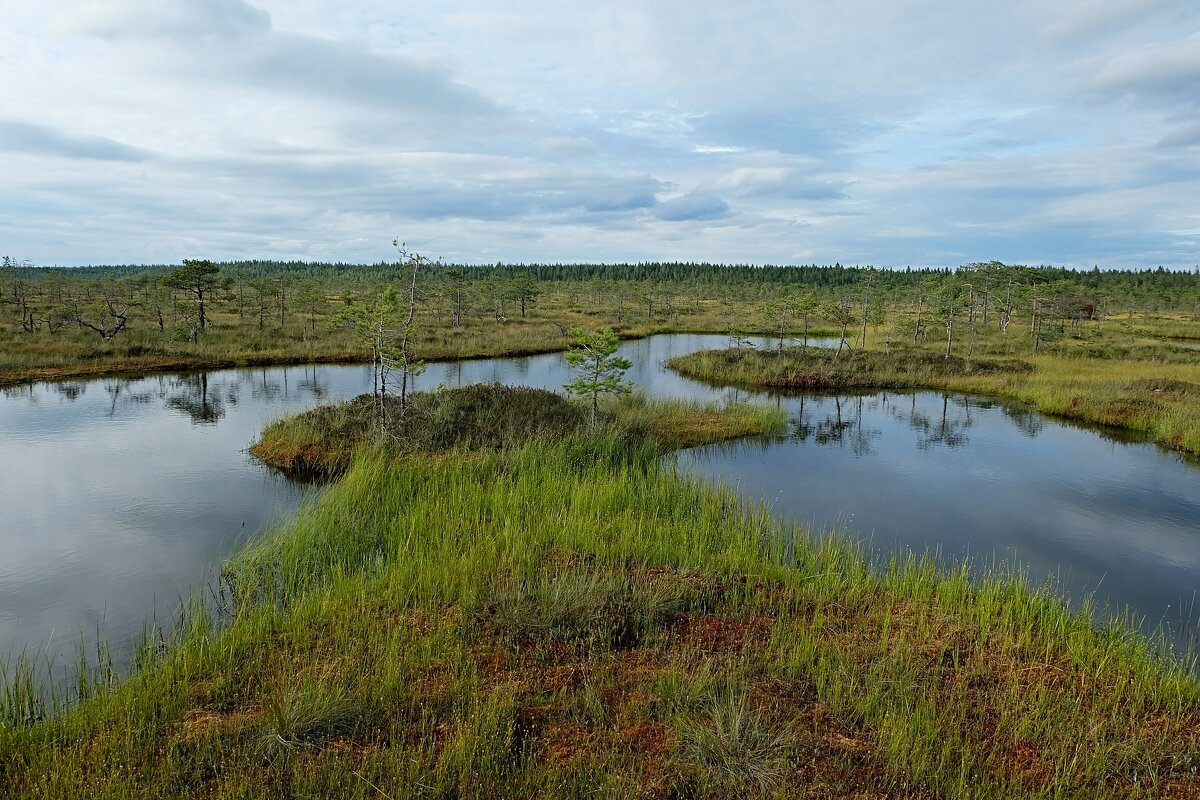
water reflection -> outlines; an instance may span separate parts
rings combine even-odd
[[[878,429],[864,426],[862,417],[863,397],[847,397],[844,401],[841,396],[836,395],[831,397],[833,410],[814,422],[808,420],[813,416],[811,410],[806,418],[802,405],[799,424],[793,423],[794,427],[799,429],[805,442],[810,436],[815,444],[823,446],[849,445],[856,455],[866,455],[871,451],[871,441],[879,435]]]
[[[879,552],[939,550],[949,558],[971,555],[1024,564],[1035,581],[1056,574],[1075,598],[1097,589],[1101,605],[1131,605],[1153,625],[1167,617],[1182,643],[1196,636],[1193,590],[1200,580],[1200,507],[1195,466],[1124,433],[1077,428],[1005,403],[931,392],[785,396],[703,386],[664,369],[666,360],[695,350],[726,345],[725,336],[677,335],[622,343],[621,354],[635,363],[628,376],[648,395],[709,401],[748,400],[773,403],[789,415],[785,435],[718,445],[679,455],[680,467],[738,486],[748,497],[816,528],[841,527],[850,535],[871,538]],[[302,501],[306,491],[257,465],[244,451],[268,421],[324,401],[353,397],[371,389],[370,367],[310,365],[62,382],[0,389],[0,590],[0,657],[49,642],[60,663],[70,661],[80,636],[100,629],[119,653],[152,613],[170,619],[175,602],[215,570],[223,557]],[[561,354],[432,364],[416,383],[421,390],[493,380],[560,390],[571,374]]]
[[[180,412],[188,416],[195,424],[214,424],[225,417],[225,400],[219,392],[210,395],[208,373],[199,373],[194,375],[184,376],[176,380],[174,390],[166,403],[167,408]],[[231,396],[236,400],[236,392],[231,391]]]
[[[327,382],[322,381],[318,373],[317,365],[303,367],[298,386],[299,391],[319,401],[325,400],[328,396],[329,388]]]
[[[1000,409],[1009,419],[1013,423],[1015,430],[1031,438],[1036,437],[1045,427],[1042,417],[1032,412],[1001,406]]]
[[[965,415],[952,417],[948,414],[949,396],[943,393],[941,400],[941,414],[932,420],[929,415],[918,412],[914,403],[909,415],[908,421],[910,425],[921,432],[916,444],[919,449],[926,450],[934,446],[961,447],[967,443],[966,431],[971,425],[969,400],[962,406],[966,411]]]
[[[277,517],[295,508],[306,491],[248,459],[245,449],[268,420],[332,396],[349,398],[369,388],[369,373],[358,367],[304,367],[124,377],[9,387],[0,396],[0,468],[5,472],[0,491],[0,661],[20,651],[39,652],[63,665],[71,661],[82,638],[91,653],[97,631],[110,640],[119,659],[150,615],[171,619],[175,603],[219,567],[222,558]]]
[[[801,396],[794,401],[795,408],[789,419],[789,438],[802,443],[810,441],[819,446],[848,446],[856,456],[865,456],[873,452],[873,443],[884,434],[883,429],[871,423],[871,417],[880,411],[889,414],[892,419],[905,424],[918,433],[917,448],[924,450],[934,446],[961,447],[969,442],[965,431],[972,426],[972,399],[942,395],[940,413],[928,413],[917,408],[916,395],[908,396],[909,403],[898,402],[905,397],[885,394],[867,395],[830,394],[821,396]],[[783,397],[775,397],[776,404],[782,404]]]
[[[51,384],[53,391],[67,401],[72,402],[83,396],[86,392],[88,384],[83,381],[64,381],[59,383]]]
[[[1196,617],[1179,612],[1189,607],[1200,576],[1200,500],[1194,491],[1198,474],[1194,465],[1124,433],[1101,433],[1058,422],[994,401],[928,392],[908,394],[838,395],[783,398],[781,406],[789,412],[788,435],[769,442],[739,442],[693,450],[677,457],[682,468],[738,487],[749,499],[767,501],[777,513],[808,523],[815,530],[839,529],[846,535],[868,539],[881,557],[894,552],[940,552],[947,561],[968,558],[1022,565],[1036,584],[1053,577],[1076,602],[1094,590],[1100,610],[1132,607],[1148,632],[1164,622],[1181,649],[1197,636]]]
[[[2,395],[10,400],[20,398],[35,404],[48,393],[71,404],[84,397],[89,387],[99,384],[108,398],[107,416],[114,418],[122,408],[160,402],[163,408],[180,413],[196,424],[216,424],[225,418],[229,409],[238,405],[246,394],[258,404],[277,404],[301,401],[323,401],[331,397],[331,382],[323,373],[328,367],[309,365],[295,368],[268,368],[253,370],[206,373],[157,374],[146,378],[109,377],[93,381],[77,381],[45,384],[38,387],[10,387]]]

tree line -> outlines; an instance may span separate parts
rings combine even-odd
[[[865,273],[877,272],[880,283],[888,287],[914,286],[932,277],[947,276],[963,270],[976,270],[982,267],[1006,267],[1028,270],[1037,282],[1067,281],[1092,288],[1120,288],[1181,290],[1196,286],[1200,264],[1190,270],[1172,270],[1161,267],[1137,269],[1099,269],[1081,270],[1044,265],[1008,265],[995,261],[964,264],[956,269],[919,267],[886,270],[869,266],[817,265],[759,265],[694,262],[650,262],[607,264],[578,263],[554,264],[543,263],[472,265],[437,262],[430,265],[429,273],[432,280],[453,269],[480,279],[491,277],[510,279],[526,274],[540,281],[568,282],[572,281],[641,282],[718,285],[753,284],[798,284],[815,287],[840,287],[860,283]],[[255,280],[287,273],[295,279],[314,278],[332,285],[403,281],[406,266],[401,261],[364,263],[257,260],[216,262],[223,274]],[[28,274],[47,269],[88,277],[141,277],[169,272],[179,265],[107,265],[72,267],[42,267],[6,256],[3,264]]]
[[[993,326],[1003,336],[1018,315],[1027,323],[1036,350],[1087,322],[1118,314],[1129,321],[1140,313],[1164,310],[1200,314],[1200,275],[1194,272],[1068,270],[984,262],[964,265],[955,270],[889,270],[853,267],[723,267],[701,264],[464,266],[428,261],[421,265],[422,285],[412,298],[422,313],[451,328],[461,327],[472,317],[500,322],[531,317],[548,291],[556,296],[559,306],[581,311],[617,327],[634,323],[668,324],[703,308],[718,315],[746,305],[760,310],[730,327],[783,331],[833,325],[848,349],[865,341],[868,325],[914,343],[931,338],[934,329],[944,330],[951,352],[960,336]],[[411,276],[411,264],[352,265],[268,262],[216,262],[193,258],[173,267],[39,268],[6,256],[0,264],[0,311],[12,332],[57,334],[68,327],[109,341],[138,325],[175,340],[198,341],[206,333],[214,309],[236,316],[239,328],[281,328],[296,318],[311,337],[340,309],[374,301],[384,286],[403,286]]]

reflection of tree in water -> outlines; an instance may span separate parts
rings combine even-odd
[[[227,391],[226,400],[229,405],[236,405],[241,397],[241,392],[248,387],[251,397],[259,401],[275,403],[291,399],[294,385],[297,397],[307,396],[319,400],[325,399],[330,395],[329,378],[322,375],[322,368],[316,365],[309,365],[298,368],[265,368],[254,371],[242,371],[237,374],[237,383]],[[299,381],[295,378],[298,371]]]
[[[50,384],[50,390],[69,402],[74,402],[85,394],[88,386],[87,381],[61,381]]]
[[[958,447],[969,442],[965,431],[974,425],[975,419],[972,413],[977,408],[991,408],[993,404],[989,401],[981,403],[969,397],[952,398],[947,394],[942,395],[940,409],[931,414],[919,408],[917,404],[918,394],[911,394],[907,404],[893,403],[889,405],[891,416],[898,421],[903,422],[918,433],[917,447],[924,450],[939,445]],[[963,413],[951,415],[950,411],[951,405]]]
[[[251,389],[251,394],[254,399],[274,402],[287,397],[288,391],[287,370],[276,370],[260,369],[257,375],[253,375],[248,382]]]
[[[453,361],[447,363],[445,367],[446,385],[453,387],[461,386],[463,382],[463,361]]]
[[[792,438],[806,442],[810,437],[816,445],[826,446],[849,444],[857,456],[871,453],[873,440],[882,435],[882,431],[863,423],[864,397],[843,398],[835,395],[832,399],[834,405],[833,412],[814,422],[810,420],[805,408],[806,402],[802,396],[798,416],[791,421]]]
[[[1036,437],[1045,427],[1045,421],[1034,413],[1017,409],[1001,406],[1002,411],[1020,432],[1031,438]]]
[[[175,377],[173,391],[166,401],[167,407],[188,415],[194,423],[205,424],[216,423],[226,415],[225,402],[219,387],[215,390],[210,390],[208,373],[197,373]]]
[[[907,409],[899,403],[891,403],[890,410],[893,418],[906,424],[921,435],[928,435],[933,425],[932,418],[917,409],[917,395],[912,393],[909,397],[909,403]]]
[[[744,392],[737,387],[728,387],[723,391],[722,398],[723,402],[728,405],[740,403],[748,399],[750,395]]]
[[[918,448],[925,450],[937,445],[942,445],[953,448],[964,445],[968,440],[964,431],[974,423],[970,414],[969,398],[965,407],[966,413],[962,418],[951,418],[948,413],[949,403],[949,395],[943,394],[940,414],[931,420],[927,420],[919,429],[921,433],[917,443]]]
[[[0,387],[0,395],[10,399],[25,398],[29,400],[30,404],[36,404],[38,400],[37,395],[34,390],[35,383],[28,383],[30,384]]]
[[[116,378],[103,380],[104,391],[110,396],[110,408],[107,416],[115,416],[118,406],[122,404],[146,405],[154,398],[154,392],[150,390],[135,391],[134,387],[141,381],[132,379],[122,379]]]
[[[318,374],[318,369],[315,365],[302,368],[302,376],[297,388],[302,392],[318,400],[323,400],[328,396],[329,392],[328,384],[321,381]]]
[[[806,442],[814,435],[816,428],[810,421],[805,409],[806,401],[805,397],[801,396],[797,415],[790,420],[791,438],[801,442]]]
[[[823,420],[818,421],[814,433],[814,442],[820,445],[827,445],[835,443],[841,443],[845,437],[846,430],[853,425],[852,420],[843,417],[841,401],[839,397],[834,397],[836,413],[828,416]]]

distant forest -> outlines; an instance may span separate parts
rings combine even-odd
[[[1021,272],[1026,283],[1068,282],[1084,288],[1109,291],[1125,289],[1174,291],[1200,287],[1200,270],[1169,270],[1163,267],[1137,270],[1107,269],[1078,270],[1048,266],[1027,267],[990,262],[966,264],[956,270],[927,268],[881,269],[835,265],[764,266],[682,262],[648,262],[632,264],[518,264],[468,265],[437,263],[431,268],[432,278],[452,268],[472,277],[508,279],[527,275],[543,281],[610,281],[721,285],[800,285],[816,287],[850,286],[861,282],[869,272],[880,285],[891,288],[915,286],[930,278],[989,268]],[[336,284],[369,284],[402,280],[403,265],[399,262],[363,264],[294,261],[248,260],[217,263],[223,274],[253,279],[286,273],[299,278],[313,278]],[[43,273],[46,269],[57,269],[79,277],[118,278],[143,277],[174,269],[179,265],[109,265],[67,268],[46,268],[6,259],[15,270]]]

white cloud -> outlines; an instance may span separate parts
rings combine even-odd
[[[738,167],[714,181],[713,188],[718,191],[729,192],[743,196],[756,196],[773,195],[796,199],[831,199],[840,197],[844,194],[843,187],[836,182],[812,177],[797,169],[784,166],[761,166],[757,167]]]
[[[1194,197],[1200,195],[1200,150],[1194,115],[1200,89],[1200,8],[1187,0],[1102,0],[1085,4],[848,0],[844,3],[774,0],[739,6],[709,0],[466,2],[405,6],[382,0],[162,0],[152,3],[129,0],[8,0],[0,42],[0,161],[9,191],[0,196],[0,235],[13,255],[46,263],[169,261],[203,252],[219,257],[383,258],[394,235],[427,243],[436,255],[475,261],[668,258],[940,265],[1002,257],[1090,266],[1097,262],[1191,265],[1198,261]]]
[[[75,134],[39,124],[0,120],[0,152],[4,151],[70,159],[89,159],[103,161],[142,161],[152,157],[149,152],[105,137],[86,134]]]
[[[659,219],[667,221],[675,221],[708,220],[723,217],[729,212],[729,205],[716,194],[687,194],[663,202],[656,211],[656,215]]]
[[[163,38],[188,41],[207,39],[229,40],[265,31],[272,25],[269,13],[239,0],[158,0],[148,3],[138,0],[108,0],[108,2],[90,3],[63,13],[59,20],[60,29],[118,41]]]
[[[1101,92],[1126,93],[1142,97],[1153,96],[1178,97],[1194,105],[1200,102],[1200,30],[1186,37],[1166,42],[1152,42],[1129,52],[1116,54],[1103,68],[1092,83],[1093,87]]]
[[[585,137],[545,137],[539,143],[541,151],[548,156],[573,158],[590,156],[598,152],[598,148],[593,141]]]
[[[1159,145],[1163,147],[1188,147],[1200,145],[1200,123],[1180,127],[1171,131],[1162,137],[1159,141]]]
[[[1180,7],[1174,0],[1090,0],[1086,3],[1033,3],[1037,17],[1048,16],[1049,20],[1039,27],[1039,34],[1058,43],[1087,44],[1097,39],[1125,31],[1151,20],[1159,14]]]

